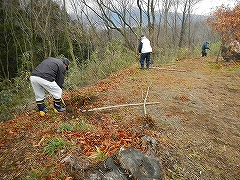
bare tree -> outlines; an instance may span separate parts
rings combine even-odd
[[[169,38],[167,37],[169,37],[168,33],[169,27],[169,13],[173,5],[174,0],[162,0],[160,4],[162,4],[161,10],[163,15],[162,14],[163,18],[163,25],[161,29],[162,29],[162,32],[161,39],[163,43],[163,44],[167,44],[168,41],[169,43]]]
[[[143,20],[143,11],[142,13],[143,9],[142,11],[142,6],[140,2],[142,1],[138,0],[137,1],[137,6],[139,10],[139,34],[142,34],[142,30]]]
[[[179,41],[178,46],[181,47],[182,47],[184,42],[183,42],[186,35],[186,31],[188,27],[189,31],[190,31],[190,21],[191,23],[190,19],[193,6],[198,2],[195,0],[182,0],[184,1],[180,1],[180,5],[182,6],[182,14],[180,18],[179,18],[181,22],[181,28],[179,37]],[[188,42],[187,44],[189,44]]]
[[[140,20],[138,25],[141,29],[142,32],[143,15],[144,13],[146,16],[147,20],[147,24],[146,28],[148,31],[149,37],[154,47],[155,41],[155,28],[156,20],[155,13],[156,15],[155,8],[158,1],[154,0],[148,0],[146,1],[142,0],[140,4],[140,1],[137,1],[137,3],[139,10],[139,14],[140,14],[139,18]]]
[[[19,16],[20,17],[22,17],[22,12],[19,7],[20,5],[18,1],[19,0],[3,0],[1,3],[1,14],[4,16],[1,19],[2,33],[1,31],[2,36],[1,45],[4,44],[4,51],[1,47],[1,55],[0,53],[1,59],[1,74],[5,79],[9,79],[15,76],[21,64],[21,62],[18,62],[18,57],[25,52],[26,48],[24,44],[24,39],[22,38],[22,34],[17,31],[20,30],[21,24],[18,23]]]
[[[81,0],[81,3],[84,4],[87,9],[94,13],[95,16],[100,20],[101,20],[103,26],[108,30],[114,30],[119,33],[129,48],[134,49],[133,43],[131,42],[132,36],[132,35],[137,36],[137,34],[135,31],[135,27],[137,26],[138,22],[136,16],[133,15],[132,11],[134,6],[133,1],[121,0],[121,1],[99,0],[94,1],[94,2],[85,0]]]
[[[63,14],[64,18],[64,24],[65,34],[69,45],[69,49],[71,56],[72,59],[75,64],[76,62],[75,56],[74,54],[72,41],[70,37],[69,32],[67,21],[67,15],[66,6],[66,2],[67,1],[63,0],[63,10],[64,16]]]

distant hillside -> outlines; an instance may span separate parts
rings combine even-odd
[[[201,22],[207,19],[210,16],[202,15],[191,14],[191,22]],[[109,17],[111,17],[111,19],[114,23],[115,24],[121,27],[121,21],[117,14],[115,13],[110,13]],[[158,11],[155,13],[156,23],[158,23],[161,21],[163,21],[163,13]],[[133,8],[131,11],[131,15],[135,17],[139,17],[139,9],[137,8]],[[131,25],[133,26],[131,27],[138,26],[138,22],[134,21],[133,18],[131,18],[129,14],[126,14],[126,19],[132,19]],[[175,13],[169,12],[168,17],[169,24],[170,22],[171,24],[174,19]],[[148,20],[147,15],[146,13],[143,13],[143,24],[146,25]],[[90,18],[89,16],[88,18],[93,20],[94,18],[95,20],[100,19],[94,14],[90,14]],[[180,13],[178,13],[177,18],[178,23],[181,23],[182,14]],[[78,19],[77,18],[76,14],[74,13],[70,13],[70,17],[74,20]],[[85,19],[87,19],[86,18],[82,18]],[[128,22],[129,24],[129,21]]]

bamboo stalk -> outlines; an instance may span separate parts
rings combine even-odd
[[[137,106],[144,105],[144,104],[144,103],[135,103],[131,104],[125,104],[110,106],[103,107],[90,109],[88,110],[81,110],[81,112],[90,112],[99,110],[103,110],[115,108],[124,107],[133,106]],[[155,104],[159,104],[162,102],[148,102],[147,104],[146,102],[145,105],[151,105]]]

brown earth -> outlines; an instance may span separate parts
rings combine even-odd
[[[136,66],[113,74],[93,86],[82,88],[77,92],[67,93],[63,96],[67,105],[67,112],[63,114],[54,114],[50,111],[45,117],[41,117],[33,110],[11,121],[1,123],[0,134],[0,179],[20,179],[27,176],[31,177],[35,176],[39,179],[74,179],[74,175],[67,171],[60,162],[68,153],[86,155],[93,163],[93,157],[97,155],[95,147],[99,147],[105,156],[111,155],[121,147],[134,147],[144,150],[141,140],[142,133],[150,135],[159,141],[157,154],[160,158],[165,175],[165,179],[223,179],[234,180],[240,179],[240,66],[236,63],[215,62],[215,58],[208,58],[186,60],[160,66],[146,70],[141,70]],[[61,149],[55,151],[53,157],[46,153],[46,146],[53,137],[61,138],[72,145],[66,145]],[[82,112],[94,108],[124,104],[143,103],[145,99],[148,102],[159,102],[159,104],[146,105],[146,114],[145,116],[143,105],[135,106],[118,107],[90,112]],[[83,129],[73,129],[61,130],[64,124],[72,124],[83,121],[93,126],[95,130]]]

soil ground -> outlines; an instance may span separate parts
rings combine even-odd
[[[161,160],[166,179],[219,179],[236,180],[240,178],[240,66],[236,63],[215,62],[215,57],[184,60],[175,63],[162,65],[157,68],[142,70],[137,66],[112,74],[107,78],[92,86],[83,88],[76,92],[64,94],[67,106],[67,112],[63,114],[54,114],[50,112],[44,117],[39,117],[35,110],[30,111],[13,120],[1,123],[0,132],[0,179],[6,180],[28,178],[35,176],[39,179],[74,179],[74,175],[67,172],[61,164],[61,160],[68,154],[79,152],[90,159],[98,155],[96,147],[100,148],[105,157],[112,154],[123,146],[127,148],[132,146],[144,150],[141,140],[141,134],[145,133],[155,138],[158,142],[158,155]],[[55,137],[61,138],[70,144],[55,150],[53,155],[48,154],[49,141]],[[145,110],[143,105],[121,107],[89,112],[82,111],[94,108],[124,104],[142,103],[147,102],[160,102],[156,104],[147,105]],[[85,122],[95,130],[75,128],[71,129],[70,126],[79,122]],[[134,128],[139,130],[134,132]]]

